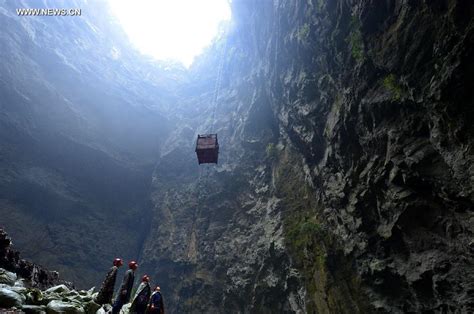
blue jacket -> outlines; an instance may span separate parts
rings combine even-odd
[[[151,296],[149,308],[149,312],[152,313],[164,313],[164,308],[163,299],[161,294],[159,291],[155,291]]]

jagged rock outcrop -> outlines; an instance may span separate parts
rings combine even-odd
[[[68,286],[73,287],[72,283],[61,280],[57,271],[49,271],[41,266],[21,258],[20,257],[20,252],[12,248],[12,240],[4,230],[0,228],[0,284],[10,285],[14,285],[18,278],[18,276],[27,282],[30,287],[44,289],[62,283]]]

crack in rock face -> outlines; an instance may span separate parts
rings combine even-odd
[[[161,287],[168,312],[241,313],[400,313],[404,312],[467,313],[474,311],[474,231],[473,94],[474,4],[468,1],[255,1],[233,0],[233,27],[211,44],[189,69],[145,58],[133,50],[119,27],[108,17],[106,3],[81,3],[83,16],[75,18],[21,18],[13,14],[16,6],[10,2],[0,3],[0,95],[0,218],[25,256],[58,271],[81,288],[99,284],[114,257],[139,260],[139,275],[147,274]],[[197,135],[212,132],[219,135],[220,153],[217,165],[198,165],[194,153]],[[47,277],[37,283],[43,289],[59,279]],[[0,279],[10,283],[18,280],[3,272]],[[11,292],[5,292],[11,302],[24,302]],[[40,308],[69,306],[57,303],[42,304]],[[214,93],[220,65],[219,94]],[[20,275],[21,269],[1,266]],[[38,1],[38,5],[47,7],[48,1]]]

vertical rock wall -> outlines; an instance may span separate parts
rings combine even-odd
[[[171,305],[177,312],[192,309],[216,311],[230,308],[253,312],[292,311],[326,312],[411,311],[466,311],[472,308],[472,217],[473,199],[472,134],[472,92],[468,85],[472,78],[473,6],[464,1],[337,1],[259,2],[233,1],[235,25],[229,36],[215,130],[221,142],[221,162],[215,167],[197,166],[191,155],[196,134],[211,129],[212,98],[210,93],[218,62],[209,57],[196,66],[193,89],[186,90],[190,113],[182,113],[183,122],[168,142],[155,171],[152,197],[155,208],[153,227],[144,250],[144,263],[166,287]],[[215,52],[222,48],[222,42],[215,45]]]

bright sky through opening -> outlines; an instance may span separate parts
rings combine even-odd
[[[218,33],[218,27],[221,22],[230,20],[231,12],[228,0],[109,0],[110,5],[114,13],[119,20],[132,43],[143,53],[160,60],[173,60],[182,62],[188,68],[195,56],[199,55],[202,51]]]

